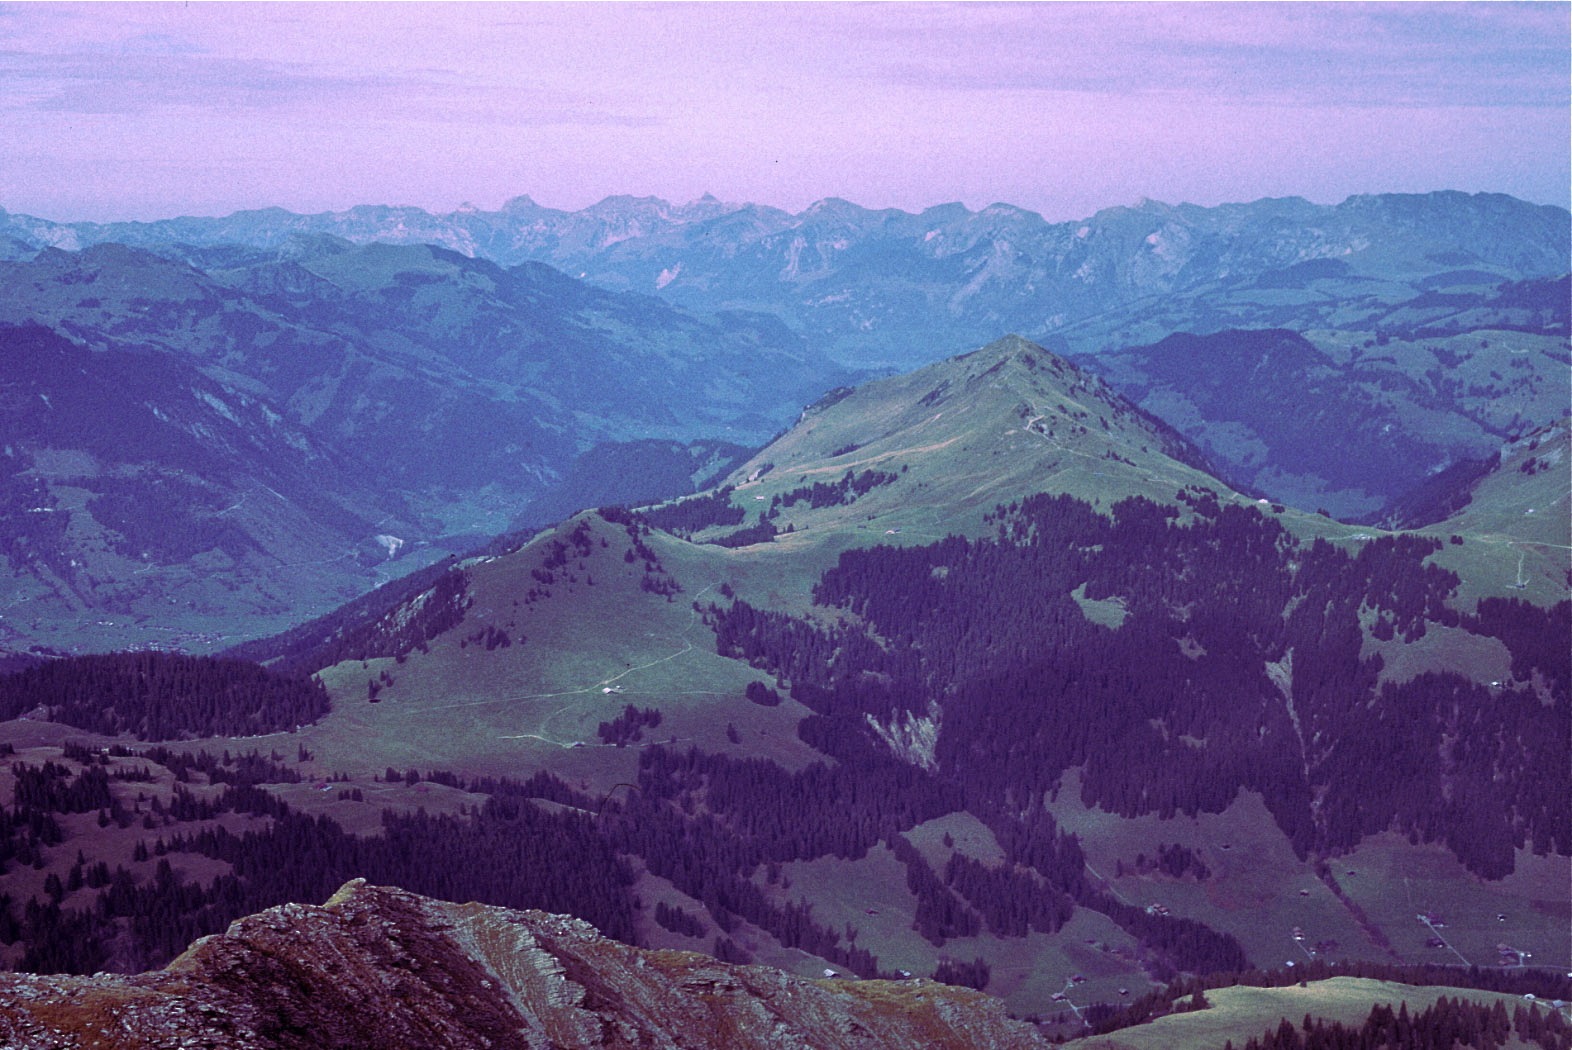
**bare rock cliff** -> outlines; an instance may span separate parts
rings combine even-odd
[[[1028,1026],[1007,1018],[1000,1003],[978,992],[929,982],[805,980],[766,967],[728,965],[695,953],[636,949],[607,939],[581,920],[538,912],[445,903],[354,880],[322,906],[286,905],[237,921],[223,934],[202,939],[164,970],[140,975],[79,977],[0,974],[0,1046],[21,1050],[167,1048],[296,1048],[300,1050],[430,1048],[749,1048],[833,1050],[840,1048],[1033,1048],[1048,1045]]]

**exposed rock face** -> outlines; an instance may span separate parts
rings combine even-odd
[[[224,934],[203,939],[163,971],[134,976],[56,977],[0,974],[0,1044],[8,1048],[360,1048],[708,1048],[1028,1048],[1048,1045],[1029,1026],[1006,1018],[1001,1003],[978,992],[929,982],[805,980],[765,967],[727,965],[696,953],[640,950],[605,939],[583,921],[539,912],[444,903],[354,880],[321,907],[288,904],[238,921]]]

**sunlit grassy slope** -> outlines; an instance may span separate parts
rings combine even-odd
[[[1206,993],[1211,1006],[1199,1011],[1175,1014],[1105,1036],[1073,1040],[1064,1045],[1081,1050],[1217,1050],[1231,1040],[1236,1048],[1276,1027],[1285,1017],[1298,1026],[1306,1015],[1356,1028],[1362,1025],[1374,1005],[1384,1003],[1396,1010],[1405,1003],[1411,1015],[1432,1007],[1441,996],[1489,1005],[1502,1000],[1509,1011],[1522,1002],[1518,997],[1468,989],[1412,986],[1359,978],[1336,977],[1299,987],[1269,988],[1237,987],[1216,989]]]
[[[1468,504],[1445,521],[1423,531],[1443,537],[1462,536],[1464,544],[1450,544],[1435,556],[1435,562],[1458,573],[1462,580],[1459,597],[1463,603],[1491,595],[1513,595],[1538,604],[1551,604],[1568,596],[1572,544],[1572,419],[1566,418],[1527,434],[1503,450],[1500,465],[1474,485]]]
[[[669,599],[640,589],[646,574],[643,560],[625,561],[631,542],[625,529],[588,515],[589,550],[556,570],[551,585],[537,580],[554,537],[547,533],[514,554],[468,565],[470,605],[462,622],[401,662],[387,658],[341,663],[321,675],[341,700],[323,724],[302,731],[326,764],[371,772],[388,765],[526,777],[538,768],[549,768],[571,781],[600,791],[636,777],[638,744],[620,748],[601,743],[596,728],[629,706],[660,708],[663,722],[641,742],[695,745],[707,750],[747,749],[792,768],[814,757],[793,731],[804,710],[790,701],[772,709],[750,703],[743,696],[747,683],[762,676],[745,665],[719,657],[694,603],[714,599],[716,548],[698,548],[656,533],[647,539],[663,566],[684,589]],[[487,629],[504,633],[509,644],[486,648]],[[368,683],[383,683],[390,678],[370,703]],[[745,745],[731,743],[728,724]]]
[[[796,426],[731,475],[737,499],[745,508],[814,482],[835,482],[848,471],[906,471],[897,482],[876,488],[850,506],[784,514],[778,526],[829,532],[868,531],[878,537],[898,535],[903,543],[932,541],[952,532],[974,532],[993,507],[1035,492],[1061,492],[1105,504],[1136,494],[1171,496],[1181,486],[1198,484],[1222,492],[1223,486],[1199,468],[1199,453],[1173,431],[1139,413],[1102,381],[1023,340],[1010,338],[963,357],[826,398],[808,409]]]

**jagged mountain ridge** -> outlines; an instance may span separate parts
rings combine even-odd
[[[173,219],[150,223],[64,224],[0,213],[0,231],[27,245],[79,247],[107,240],[143,245],[240,243],[273,248],[297,233],[329,233],[356,241],[429,242],[505,264],[539,260],[607,288],[655,294],[697,310],[748,309],[772,311],[825,350],[848,362],[911,367],[1013,331],[1064,349],[1094,353],[1111,344],[1153,342],[1174,331],[1209,332],[1228,327],[1365,327],[1403,300],[1450,285],[1482,286],[1567,272],[1570,218],[1564,209],[1526,204],[1501,194],[1358,195],[1332,207],[1289,197],[1207,208],[1146,201],[1073,222],[1049,223],[1033,212],[999,203],[975,212],[955,203],[914,214],[826,199],[795,215],[765,206],[724,204],[709,197],[680,207],[652,198],[612,197],[579,212],[562,212],[518,197],[493,213],[470,208],[439,216],[414,208],[365,207],[307,216],[270,209],[215,219]]]
[[[113,1050],[196,1045],[248,1050],[357,1050],[364,1047],[520,1048],[681,1047],[950,1048],[1021,1050],[1049,1045],[1030,1026],[1007,1018],[1001,1003],[981,993],[927,981],[868,983],[802,979],[763,967],[729,965],[694,953],[640,950],[605,939],[589,924],[566,916],[446,903],[354,880],[322,906],[289,904],[237,921],[223,934],[204,938],[164,970],[132,977],[69,978],[0,974],[0,1037],[11,1050],[93,1046]]]

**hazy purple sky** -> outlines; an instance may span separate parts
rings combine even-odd
[[[815,5],[0,4],[0,208],[62,220],[213,214],[275,204],[299,211],[338,210],[359,203],[411,204],[443,212],[467,202],[489,209],[518,194],[571,210],[618,192],[687,201],[703,194],[797,209],[826,196],[910,210],[957,199],[975,208],[1005,200],[1062,221],[1142,198],[1210,204],[1296,194],[1327,204],[1361,192],[1496,191],[1566,207],[1569,193],[1569,3]]]

